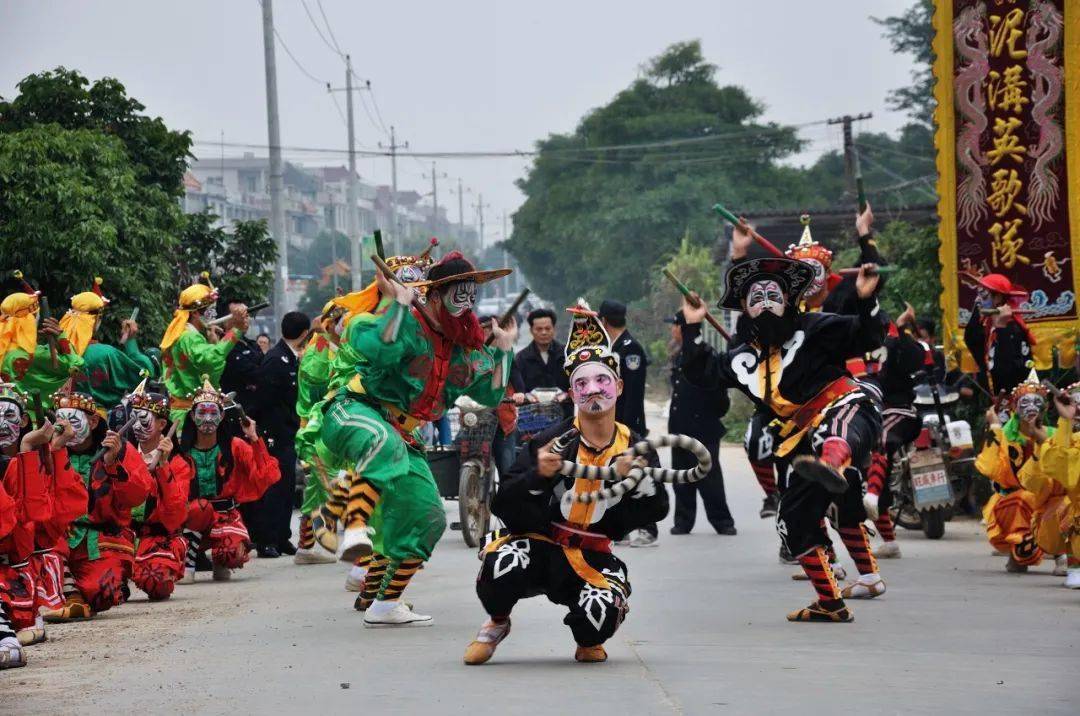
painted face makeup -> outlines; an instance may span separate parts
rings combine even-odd
[[[785,307],[785,300],[784,295],[778,283],[772,280],[764,280],[755,282],[751,285],[746,298],[746,312],[752,318],[756,318],[767,311],[777,316],[783,316]]]
[[[618,398],[617,377],[609,368],[599,363],[591,362],[582,365],[574,371],[570,379],[570,391],[575,404],[581,412],[592,414],[601,414],[614,409]]]
[[[137,408],[132,410],[132,416],[136,419],[132,429],[136,437],[140,442],[145,441],[154,436],[156,425],[156,416],[148,410]]]
[[[217,316],[217,311],[215,306],[211,306],[203,311],[203,320],[208,323],[216,320]]]
[[[1045,401],[1040,395],[1030,393],[1021,396],[1017,402],[1017,412],[1022,421],[1034,421],[1040,416],[1045,408]]]
[[[1074,418],[1074,429],[1080,428],[1080,388],[1077,388],[1070,393],[1070,398],[1072,403],[1077,409],[1077,414]]]
[[[73,442],[77,444],[87,439],[90,435],[91,430],[89,418],[83,411],[73,408],[59,408],[56,412],[58,419],[66,420],[72,426]]]
[[[805,297],[811,298],[817,295],[825,288],[826,282],[826,270],[823,264],[817,260],[812,258],[805,258],[801,260],[814,269],[814,279],[805,293]]]
[[[476,283],[472,281],[460,281],[451,285],[443,295],[443,303],[450,316],[459,317],[475,306],[477,290]]]
[[[218,429],[223,419],[223,412],[221,407],[215,403],[206,402],[195,404],[192,409],[192,417],[197,429],[201,433],[208,434],[213,433]]]
[[[10,401],[0,401],[0,449],[9,447],[17,442],[22,426],[22,409],[17,403]]]

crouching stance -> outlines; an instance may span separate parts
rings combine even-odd
[[[172,456],[173,443],[170,435],[164,434],[170,415],[170,398],[164,393],[145,390],[145,381],[130,397],[130,407],[135,420],[133,431],[138,441],[139,453],[151,474],[152,488],[147,501],[133,512],[134,524],[138,537],[132,579],[136,586],[147,594],[151,601],[165,600],[171,596],[176,582],[183,578],[187,544],[180,530],[187,517],[190,483],[193,472],[190,461],[182,456]]]
[[[615,404],[623,385],[618,376],[618,360],[606,345],[594,345],[605,334],[597,322],[594,331],[575,333],[568,344],[566,368],[578,415],[534,438],[502,481],[492,504],[492,512],[506,524],[507,531],[491,540],[481,553],[483,562],[477,581],[477,594],[489,616],[463,657],[466,664],[483,664],[491,658],[497,645],[510,633],[510,613],[518,600],[543,594],[552,602],[569,608],[564,620],[577,644],[575,658],[581,662],[599,662],[608,658],[602,644],[614,634],[628,612],[629,584],[626,565],[611,552],[612,540],[664,517],[668,509],[667,492],[647,477],[632,491],[616,498],[588,503],[577,502],[573,496],[598,490],[600,481],[558,474],[564,459],[586,466],[615,466],[617,474],[626,476],[634,464],[659,465],[655,452],[644,459],[623,455],[640,437],[615,420]]]
[[[195,393],[182,434],[180,452],[192,464],[194,473],[189,490],[190,501],[183,534],[189,544],[183,584],[193,582],[198,552],[210,550],[214,580],[229,580],[232,569],[239,569],[247,562],[253,545],[237,506],[257,499],[281,477],[277,460],[270,455],[252,420],[243,417],[242,437],[236,436],[235,420],[225,420],[225,397],[205,380],[202,388]]]

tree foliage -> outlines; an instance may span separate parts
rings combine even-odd
[[[762,207],[785,206],[794,201],[810,201],[816,194],[796,170],[776,163],[801,147],[794,128],[758,122],[764,107],[739,86],[719,86],[714,78],[717,69],[704,61],[698,41],[677,44],[645,65],[642,76],[608,103],[585,116],[572,135],[553,135],[538,143],[539,153],[527,176],[517,184],[528,198],[515,215],[513,237],[506,243],[539,293],[555,302],[569,302],[586,287],[590,298],[636,299],[647,293],[651,270],[662,256],[676,250],[683,235],[698,246],[713,241],[717,224],[706,208],[721,198],[734,205]],[[600,146],[619,149],[593,150]]]
[[[0,134],[0,250],[8,277],[13,269],[20,269],[50,298],[55,314],[64,311],[71,295],[91,288],[95,275],[104,278],[104,292],[114,301],[104,323],[106,334],[117,331],[120,319],[128,316],[132,307],[140,305],[140,320],[150,334],[161,330],[175,300],[172,255],[184,219],[175,201],[157,186],[140,182],[119,139],[90,129],[67,130],[51,123]]]
[[[161,120],[140,114],[144,107],[115,79],[106,78],[91,84],[77,72],[62,68],[28,76],[18,84],[19,94],[11,100],[0,99],[0,254],[8,271],[19,267],[50,298],[55,314],[64,311],[72,294],[89,289],[96,275],[104,279],[104,293],[113,300],[105,316],[103,335],[114,338],[120,321],[137,305],[146,335],[159,336],[176,300],[174,249],[186,222],[177,202],[191,143],[188,133],[170,131]]]
[[[882,19],[872,18],[885,29],[884,33],[894,52],[913,55],[916,63],[912,73],[912,83],[908,86],[895,89],[890,92],[889,103],[895,109],[907,112],[914,121],[928,129],[932,129],[932,118],[934,106],[932,65],[933,57],[932,47],[933,33],[932,20],[934,9],[933,0],[915,0],[914,4],[903,14]]]
[[[224,299],[237,299],[251,304],[268,299],[273,283],[273,266],[277,258],[277,242],[269,235],[266,220],[236,221],[230,229],[212,226],[219,218],[208,212],[186,215],[186,224],[177,255],[178,279],[182,287],[196,282],[203,271],[209,272],[216,288]]]

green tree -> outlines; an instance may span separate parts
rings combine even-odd
[[[913,55],[917,64],[912,72],[912,85],[891,90],[888,103],[894,108],[906,112],[913,120],[927,129],[932,129],[934,106],[932,64],[933,60],[932,43],[934,33],[932,23],[934,0],[915,0],[914,4],[901,15],[872,19],[884,28],[884,35],[889,41],[894,52]]]
[[[911,303],[918,318],[931,318],[940,326],[941,267],[939,261],[939,242],[936,226],[914,226],[906,222],[890,222],[878,235],[879,248],[899,270],[888,278],[882,301],[890,315],[897,316],[904,310],[904,301]]]
[[[68,305],[68,297],[91,288],[95,275],[104,278],[104,292],[114,301],[104,320],[104,336],[115,336],[119,323],[137,304],[146,335],[160,336],[175,300],[172,254],[184,219],[176,202],[157,185],[140,182],[120,139],[91,129],[66,130],[55,124],[29,126],[16,132],[0,132],[0,251],[8,270],[21,269],[50,298],[54,312],[59,315]]]
[[[647,294],[653,266],[677,247],[678,237],[687,234],[691,244],[702,245],[713,241],[717,224],[707,208],[720,199],[734,206],[785,207],[794,202],[807,202],[818,195],[799,170],[776,163],[801,147],[793,128],[758,122],[764,107],[739,86],[719,86],[714,78],[717,69],[704,60],[698,41],[675,44],[645,65],[642,76],[608,103],[585,116],[572,135],[553,135],[537,143],[539,153],[527,176],[517,183],[527,199],[515,215],[512,238],[506,243],[527,275],[530,285],[546,298],[566,305],[582,291],[592,300],[611,297],[633,302]],[[591,147],[619,147],[598,151]]]
[[[277,258],[276,242],[269,234],[265,220],[236,221],[230,229],[212,226],[219,218],[208,212],[186,215],[186,224],[177,255],[177,272],[182,287],[196,282],[203,271],[210,272],[212,281],[223,297],[240,299],[250,304],[268,299],[273,283],[273,266]]]
[[[176,199],[182,194],[182,178],[191,145],[190,133],[169,130],[161,119],[142,115],[143,105],[127,95],[122,83],[108,77],[92,83],[76,71],[63,68],[28,76],[18,84],[19,94],[10,101],[0,97],[0,254],[11,269],[20,268],[51,298],[54,312],[62,313],[71,295],[89,289],[95,276],[101,276],[112,304],[105,316],[102,335],[115,338],[119,323],[137,304],[146,337],[160,335],[175,303],[174,253],[185,222]]]

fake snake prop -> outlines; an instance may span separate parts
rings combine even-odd
[[[686,435],[677,435],[657,435],[640,441],[631,446],[627,452],[632,455],[643,456],[652,450],[664,447],[680,448],[692,452],[699,462],[694,468],[681,470],[659,467],[646,467],[634,466],[625,478],[618,475],[613,466],[587,466],[567,460],[563,460],[558,473],[569,477],[603,481],[613,484],[591,492],[576,494],[574,499],[578,502],[587,504],[603,500],[616,499],[633,490],[647,476],[659,483],[681,484],[699,481],[711,471],[712,458],[707,448],[699,441]],[[573,429],[556,438],[552,447],[553,453],[562,454],[577,434],[577,430]]]

